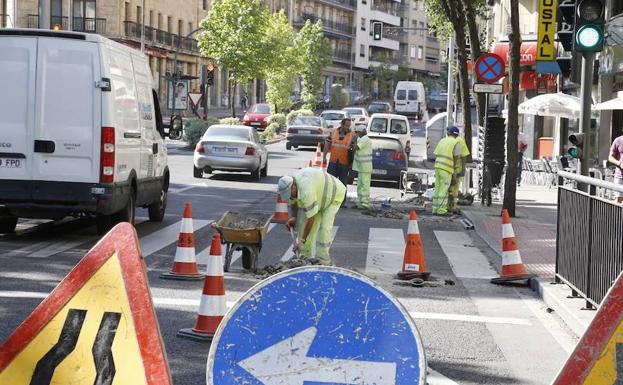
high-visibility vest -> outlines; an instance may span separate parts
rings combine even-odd
[[[370,138],[366,135],[357,139],[357,149],[355,153],[353,165],[353,170],[360,172],[367,173],[372,172],[372,142]]]
[[[337,201],[342,202],[346,192],[346,188],[340,180],[325,172],[320,168],[304,168],[295,173],[293,177],[297,184],[297,198],[293,200],[303,212],[306,218],[309,218],[324,210]]]
[[[436,157],[435,164],[435,168],[438,169],[443,170],[451,174],[455,173],[454,172],[454,168],[453,155],[454,148],[457,143],[456,138],[449,136],[440,140],[434,151]]]
[[[349,164],[348,159],[348,152],[349,146],[351,142],[351,137],[352,133],[350,131],[344,135],[344,139],[340,140],[339,129],[338,127],[332,134],[330,162],[333,163],[339,163],[345,165]]]
[[[461,150],[460,158],[465,158],[469,156],[470,152],[463,138],[459,136],[459,137],[456,138]],[[459,160],[455,165],[455,173],[459,173],[462,171],[463,167],[463,162]]]

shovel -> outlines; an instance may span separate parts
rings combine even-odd
[[[297,238],[292,227],[289,231],[290,233],[292,238],[293,244],[293,250],[294,254],[297,259],[299,258],[298,251],[296,248],[297,241],[296,238]]]

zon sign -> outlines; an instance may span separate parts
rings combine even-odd
[[[558,0],[539,0],[539,21],[538,36],[537,61],[554,61],[556,58],[555,44],[556,22],[556,13]]]

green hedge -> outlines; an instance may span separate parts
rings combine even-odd
[[[208,117],[206,121],[199,119],[190,119],[187,124],[184,130],[184,139],[188,145],[192,148],[194,148],[201,138],[209,126],[220,123],[218,119],[214,117]]]
[[[272,139],[277,133],[279,129],[279,124],[275,123],[270,123],[264,131],[259,134],[261,139],[268,140]]]
[[[220,119],[220,123],[222,124],[233,125],[238,125],[242,123],[238,118],[232,117],[228,117],[226,118]]]
[[[279,132],[285,129],[286,125],[286,115],[282,113],[277,113],[272,115],[271,115],[268,120],[269,125],[270,124],[274,123],[278,124],[278,132]]]
[[[296,117],[301,116],[312,116],[314,115],[313,111],[306,109],[298,109],[300,110],[295,110],[288,113],[287,118],[287,125],[292,124],[293,121]]]

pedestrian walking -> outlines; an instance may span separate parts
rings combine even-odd
[[[459,159],[461,148],[456,138],[459,132],[455,126],[448,129],[448,136],[440,140],[434,151],[436,157],[435,164],[435,186],[433,194],[432,211],[434,215],[446,215],[448,211],[448,207],[449,189],[452,183],[454,174],[455,166]]]
[[[330,248],[333,240],[332,230],[335,217],[343,201],[346,191],[346,186],[336,178],[330,175],[319,168],[308,167],[297,171],[293,176],[283,176],[278,182],[278,191],[283,200],[290,203],[293,217],[289,218],[285,225],[289,232],[298,227],[298,235],[294,249],[301,258],[311,258],[314,244],[316,247],[316,257],[323,265],[333,265],[330,255]],[[302,216],[299,219],[299,208]]]
[[[340,180],[344,185],[348,185],[348,176],[351,168],[352,160],[350,151],[352,151],[354,141],[351,129],[351,118],[345,118],[341,120],[340,127],[332,132],[332,133],[327,139],[325,143],[323,155],[323,162],[326,163],[327,153],[331,152],[328,165],[327,172]]]
[[[372,140],[367,136],[366,125],[359,125],[361,126],[356,126],[355,131],[358,136],[355,146],[355,152],[353,164],[353,170],[357,171],[357,207],[360,209],[370,209],[370,189],[372,168]]]
[[[616,167],[615,175],[614,179],[614,183],[621,185],[623,185],[623,170],[622,172],[623,164],[623,135],[615,138],[611,145],[610,154],[608,159],[610,163],[614,164]],[[617,203],[623,203],[623,194],[617,191]]]
[[[470,153],[465,141],[458,133],[455,137],[458,143],[460,150],[459,160],[455,163],[454,174],[453,182],[451,186],[449,195],[451,199],[449,199],[448,204],[448,211],[452,213],[458,213],[458,196],[462,180],[465,174],[465,165]],[[454,127],[457,133],[459,128]]]
[[[518,162],[517,183],[518,187],[521,185],[523,166],[524,153],[528,146],[528,141],[526,135],[521,131],[518,135]]]
[[[247,109],[247,105],[248,101],[247,94],[248,93],[244,92],[240,100],[240,104],[242,109],[245,110]]]

